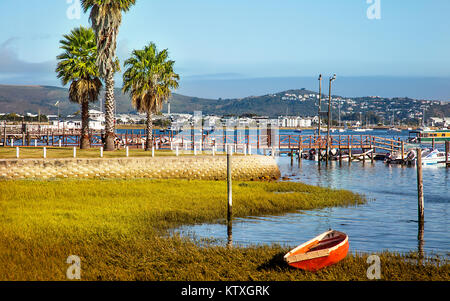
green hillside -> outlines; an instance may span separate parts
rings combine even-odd
[[[309,101],[303,102],[284,100],[281,99],[287,93],[307,94],[314,93],[306,90],[293,90],[274,94],[256,97],[248,97],[240,99],[209,99],[173,94],[171,101],[171,111],[174,113],[192,113],[195,111],[201,111],[205,114],[217,114],[221,115],[232,114],[237,115],[248,113],[273,116],[285,114],[312,115],[315,113],[314,101],[310,102]],[[7,113],[12,112],[22,114],[27,112],[37,113],[39,109],[42,114],[57,114],[58,109],[55,105],[56,101],[61,101],[59,106],[61,114],[73,114],[79,110],[79,105],[68,102],[68,90],[63,88],[44,86],[22,86],[0,85],[0,113]],[[131,113],[136,111],[131,105],[130,96],[122,94],[121,89],[116,89],[115,94],[117,106],[116,109],[118,114],[123,113]],[[167,111],[167,105],[165,105],[163,111]]]

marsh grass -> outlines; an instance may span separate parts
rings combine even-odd
[[[82,280],[312,280],[366,280],[367,256],[363,254],[350,255],[340,263],[316,273],[305,272],[288,267],[281,259],[288,249],[277,245],[227,248],[211,245],[206,241],[202,247],[189,238],[168,234],[170,229],[186,224],[223,221],[226,216],[226,183],[221,181],[155,180],[136,179],[132,180],[60,180],[40,181],[36,180],[0,181],[0,280],[66,280],[67,257],[73,254],[81,257]],[[302,209],[322,208],[332,206],[354,206],[365,202],[364,198],[348,191],[326,189],[297,183],[279,182],[236,182],[233,186],[233,213],[237,217],[287,213]],[[383,280],[448,280],[449,264],[424,263],[420,265],[410,256],[382,252],[381,256]]]

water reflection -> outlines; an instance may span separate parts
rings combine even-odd
[[[416,169],[412,167],[396,166],[387,166],[381,162],[369,163],[354,162],[350,165],[336,161],[329,162],[328,166],[307,160],[294,160],[292,165],[289,157],[277,158],[282,175],[292,181],[300,181],[308,184],[340,189],[347,189],[365,195],[369,202],[361,206],[340,207],[298,212],[281,216],[235,218],[233,226],[233,243],[238,245],[269,244],[274,243],[289,246],[295,246],[331,228],[345,232],[350,236],[350,249],[354,251],[373,252],[386,250],[404,252],[419,250],[419,254],[440,254],[446,256],[450,251],[450,235],[448,229],[448,213],[450,201],[449,190],[449,171],[444,168],[424,168],[425,219],[426,225],[418,223]],[[226,225],[204,224],[178,229],[186,233],[193,233],[197,238],[210,237],[219,239],[226,244],[227,238]],[[235,206],[240,206],[236,201]]]

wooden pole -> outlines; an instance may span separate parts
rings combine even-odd
[[[401,141],[401,154],[402,164],[406,163],[405,162],[404,153],[404,143],[405,142]]]
[[[7,145],[7,136],[6,123],[3,130],[4,141],[3,139],[3,147],[6,147]]]
[[[418,198],[418,214],[419,222],[423,222],[424,218],[424,205],[423,184],[422,163],[422,150],[419,148],[417,148],[417,178]]]
[[[434,151],[435,147],[435,138],[432,138],[432,148]]]
[[[348,157],[349,163],[350,166],[352,159],[352,145],[349,145],[348,153],[349,159]]]
[[[321,110],[321,96],[322,92],[321,91],[321,86],[322,76],[320,73],[319,80],[319,93],[318,110],[318,135],[320,138],[321,132],[321,118],[320,114]]]
[[[446,155],[445,159],[446,165],[448,168],[450,163],[449,157],[450,153],[450,141],[446,141],[445,144],[445,157]]]
[[[227,245],[230,249],[232,246],[232,171],[231,146],[227,149],[227,204],[227,229],[228,241]]]

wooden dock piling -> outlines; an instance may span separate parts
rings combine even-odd
[[[446,141],[445,144],[445,157],[446,167],[450,167],[450,162],[449,158],[450,152],[450,141]]]
[[[227,232],[228,240],[227,247],[231,248],[232,246],[232,160],[231,156],[232,150],[230,145],[227,149]]]
[[[423,184],[422,163],[422,150],[419,148],[417,148],[417,177],[418,197],[418,216],[419,222],[423,222],[424,220],[424,203]]]

